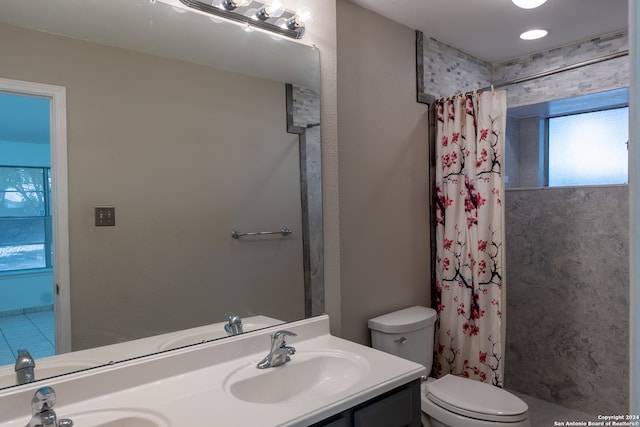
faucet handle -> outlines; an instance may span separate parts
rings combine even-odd
[[[238,323],[242,321],[241,320],[240,316],[233,312],[228,312],[224,315],[227,316],[228,324]]]
[[[34,414],[39,413],[52,409],[55,405],[56,401],[56,397],[54,389],[50,387],[46,386],[38,389],[35,393],[33,397],[31,402],[32,410]]]
[[[281,338],[281,345],[285,346],[285,339],[288,335],[289,336],[293,337],[298,335],[297,334],[286,330],[279,330],[272,335],[272,341],[276,341]]]

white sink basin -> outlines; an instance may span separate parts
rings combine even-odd
[[[70,418],[76,426],[107,427],[170,427],[171,425],[167,419],[161,415],[153,412],[133,409],[107,409],[105,410],[100,410],[81,412],[70,414],[59,413],[58,418]]]
[[[52,359],[49,360],[45,359],[36,359],[35,376],[37,380],[48,378],[60,375],[95,367],[106,364],[102,361],[86,359],[58,360]],[[0,387],[6,387],[16,385],[16,374],[13,365],[4,367],[0,372]]]
[[[365,359],[353,353],[338,351],[315,351],[313,352],[299,352],[291,356],[291,361],[286,364],[276,367],[264,369],[255,368],[257,361],[248,366],[244,366],[236,370],[225,379],[224,384],[225,392],[244,402],[267,404],[277,403],[287,401],[291,402],[316,400],[331,396],[346,390],[359,382],[366,374],[368,370],[368,364]]]

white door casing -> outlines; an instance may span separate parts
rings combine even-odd
[[[54,253],[53,272],[56,354],[71,352],[70,287],[68,204],[67,150],[66,93],[66,87],[0,78],[0,91],[45,98],[49,98],[51,102],[50,114],[51,132],[50,148],[51,152],[52,198],[52,219]]]

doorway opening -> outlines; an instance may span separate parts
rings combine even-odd
[[[4,79],[0,79],[0,147],[3,154],[0,160],[0,366],[14,363],[18,350],[25,349],[36,359],[71,350],[70,338],[68,233],[65,90],[61,87]]]

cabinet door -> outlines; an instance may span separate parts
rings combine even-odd
[[[354,427],[395,427],[420,426],[420,408],[419,385],[417,384],[413,387],[406,388],[354,412]]]
[[[342,417],[338,419],[337,419],[325,424],[322,424],[322,427],[351,427],[351,425],[348,418]]]
[[[346,411],[337,417],[333,417],[313,425],[312,427],[352,427],[351,420],[351,415],[350,411]]]

